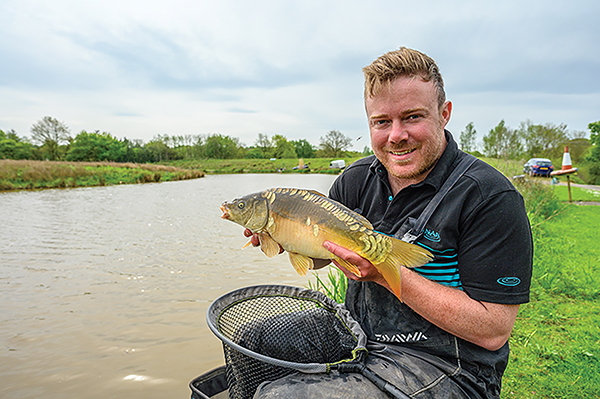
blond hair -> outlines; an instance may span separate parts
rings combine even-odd
[[[440,108],[444,105],[446,98],[443,80],[438,67],[434,60],[425,54],[416,50],[402,47],[400,49],[386,53],[378,58],[369,65],[363,68],[365,80],[365,99],[374,97],[380,93],[385,85],[389,85],[397,78],[403,76],[413,77],[417,76],[428,82],[432,81],[436,89],[438,96],[438,104]]]

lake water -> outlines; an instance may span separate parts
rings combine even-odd
[[[315,189],[326,194],[335,175],[246,174],[209,176],[195,180],[154,184],[0,193],[0,397],[5,399],[20,398],[190,398],[188,383],[196,376],[224,363],[221,344],[208,329],[204,316],[210,303],[222,294],[244,286],[270,283],[304,286],[315,277],[298,277],[285,255],[269,259],[256,248],[239,249],[246,242],[241,226],[222,220],[219,205],[225,200],[270,187],[294,187]]]

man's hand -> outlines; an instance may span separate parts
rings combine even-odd
[[[244,236],[249,237],[251,245],[255,247],[260,247],[260,239],[258,233],[252,233],[252,231],[248,229],[244,229]],[[313,268],[314,270],[322,268],[330,263],[330,259],[313,259]],[[280,248],[279,255],[284,252],[283,246],[282,248],[280,244]]]
[[[243,234],[244,234],[245,237],[249,237],[250,239],[251,244],[255,247],[261,246],[260,245],[260,241],[258,237],[258,234],[252,233],[252,231],[248,229],[245,229]]]
[[[330,252],[340,258],[356,266],[360,272],[360,276],[358,276],[348,270],[342,265],[340,265],[334,258],[333,262],[349,279],[357,281],[373,281],[391,290],[388,284],[376,267],[371,262],[354,252],[332,242],[325,241],[323,245]]]
[[[258,233],[254,233],[250,230],[245,228],[244,232],[244,236],[249,237],[250,239],[250,243],[255,247],[259,247],[260,245],[260,240],[259,235]],[[283,246],[282,248],[280,244],[279,247],[279,254],[283,253],[284,251]]]

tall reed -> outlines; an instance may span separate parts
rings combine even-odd
[[[183,169],[172,166],[145,164],[105,162],[64,162],[17,160],[0,160],[0,190],[46,188],[57,188],[87,186],[100,186],[105,185],[139,183],[189,179],[205,176],[203,172],[197,170]]]

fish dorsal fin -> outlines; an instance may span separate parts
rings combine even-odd
[[[298,274],[302,276],[306,276],[308,269],[313,269],[314,265],[313,260],[309,257],[296,253],[288,252],[290,262]]]
[[[326,197],[326,196],[318,191],[314,190],[305,190],[311,193],[322,197]]]
[[[315,190],[303,190],[323,198],[324,201],[334,204],[333,210],[337,218],[341,214],[347,215],[355,220],[359,223],[362,224],[368,228],[373,229],[371,222],[363,216],[351,210],[337,201],[333,200],[321,193]]]
[[[258,233],[261,249],[266,256],[270,258],[274,257],[280,253],[280,247],[278,243],[267,233],[262,232]]]

